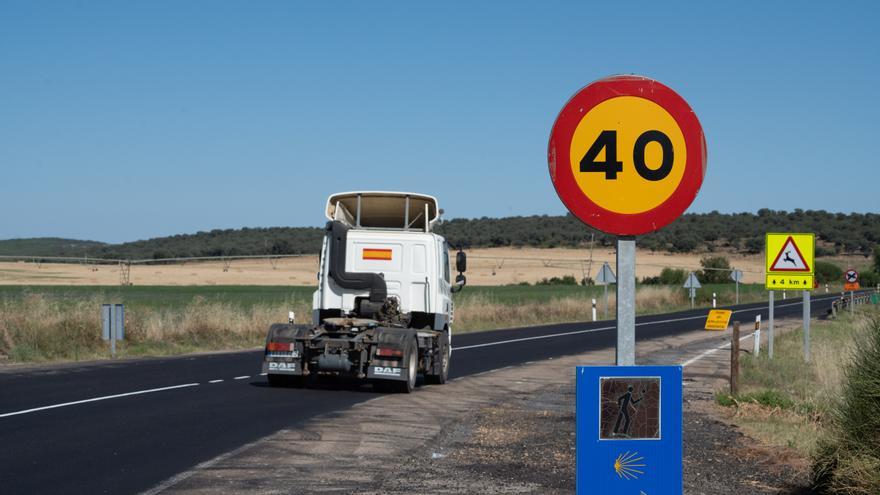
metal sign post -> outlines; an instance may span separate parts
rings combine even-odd
[[[740,270],[734,269],[731,273],[730,277],[735,281],[736,286],[736,290],[735,303],[739,305],[739,285],[744,273]]]
[[[617,269],[618,273],[617,288],[617,342],[616,365],[621,366],[630,366],[635,364],[635,251],[636,243],[633,238],[617,238]]]
[[[810,292],[805,290],[803,293],[803,311],[804,349],[804,358],[806,362],[810,362],[811,358],[810,341]]]
[[[102,339],[110,342],[111,354],[112,359],[116,357],[116,340],[124,340],[124,306],[121,304],[102,304]]]
[[[695,293],[697,288],[701,288],[701,285],[694,272],[690,272],[690,273],[683,287],[683,288],[689,289],[691,303],[692,310],[695,306]]]
[[[608,300],[608,285],[617,282],[616,276],[608,263],[605,262],[596,277],[596,282],[604,286],[604,319],[608,319],[608,309],[609,305]]]
[[[775,292],[771,289],[768,293],[769,297],[768,340],[768,358],[772,360],[773,359],[774,345],[774,306]]]

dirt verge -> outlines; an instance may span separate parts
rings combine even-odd
[[[342,412],[320,417],[301,427],[284,430],[201,465],[156,487],[148,493],[250,493],[345,494],[464,493],[541,494],[572,493],[574,489],[574,365],[607,364],[613,360],[613,349],[599,351],[527,364],[458,379],[444,386],[423,387],[414,394],[381,396]],[[702,494],[805,493],[800,486],[803,474],[713,416],[713,392],[726,377],[729,351],[719,350],[685,367],[685,493]],[[640,343],[638,362],[647,364],[680,363],[724,344],[730,334],[692,332],[660,341]]]

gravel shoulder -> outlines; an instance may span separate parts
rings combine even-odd
[[[381,395],[346,412],[321,417],[305,425],[284,430],[205,463],[154,488],[149,493],[209,493],[386,494],[435,493],[563,494],[575,491],[574,366],[613,362],[613,348],[600,351],[527,364],[454,380],[445,386],[425,386],[412,395]],[[765,449],[723,420],[723,413],[714,403],[714,391],[723,387],[729,372],[729,350],[721,349],[685,367],[684,458],[685,494],[805,494],[806,465],[789,453]],[[637,362],[644,364],[678,364],[724,344],[730,333],[691,332],[668,340],[639,343]]]

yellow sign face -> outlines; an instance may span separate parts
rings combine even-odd
[[[705,325],[705,330],[720,330],[722,331],[727,329],[732,314],[732,310],[714,309],[709,312]]]
[[[767,233],[765,246],[766,266],[765,288],[769,290],[782,290],[787,289],[810,290],[814,287],[815,254],[815,236],[811,233]]]
[[[638,214],[654,209],[673,195],[682,180],[687,160],[687,150],[683,133],[675,119],[660,105],[648,99],[632,96],[619,96],[600,103],[587,112],[574,131],[570,148],[570,163],[575,181],[585,196],[602,208],[619,214]]]

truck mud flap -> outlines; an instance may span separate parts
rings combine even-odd
[[[301,364],[297,361],[266,360],[263,364],[262,373],[272,374],[295,375],[302,375],[302,371]]]
[[[368,369],[367,378],[372,379],[391,380],[404,381],[408,380],[408,368],[404,367],[391,366],[375,365],[371,364]]]
[[[296,342],[297,338],[301,338],[311,329],[307,325],[285,324],[274,324],[270,327],[267,337],[266,348],[262,365],[262,373],[299,376],[303,374],[302,361],[303,350],[301,345]],[[270,344],[284,348],[275,349],[271,348]]]
[[[405,381],[409,380],[409,356],[405,355],[399,360],[377,358],[374,350],[373,359],[367,370],[367,378],[377,380]],[[385,348],[398,349],[405,352],[410,341],[415,345],[417,335],[415,330],[411,329],[380,327],[376,333],[377,344],[375,348]]]

